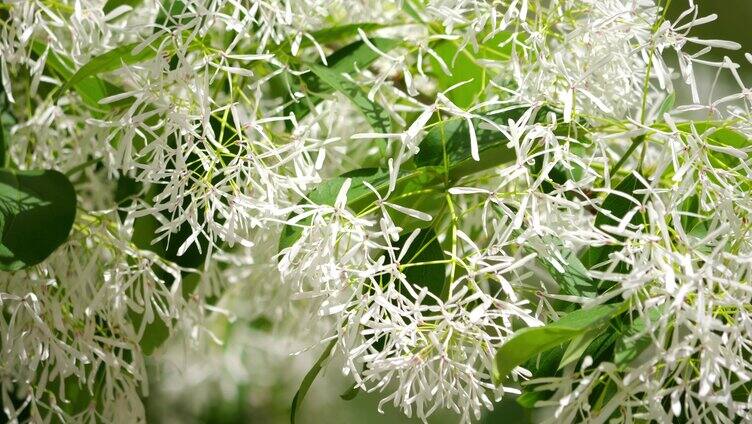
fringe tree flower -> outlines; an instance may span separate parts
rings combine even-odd
[[[695,29],[717,20],[689,0],[683,13],[671,15],[668,1],[646,0],[347,0],[325,1],[289,0],[11,0],[0,4],[0,389],[5,417],[12,422],[142,422],[150,387],[167,399],[189,399],[194,410],[216,395],[235,398],[244,386],[263,391],[274,377],[266,369],[286,369],[287,353],[313,361],[292,402],[292,422],[318,372],[329,366],[352,383],[343,399],[362,391],[380,394],[379,411],[388,406],[427,422],[441,409],[454,412],[459,422],[476,422],[510,395],[542,422],[739,422],[752,420],[750,320],[752,96],[741,66],[724,55],[747,46],[698,36]],[[730,81],[731,93],[717,88],[722,80]],[[274,363],[256,362],[258,351]]]

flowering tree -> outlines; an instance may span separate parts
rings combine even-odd
[[[158,362],[165,340],[233,344],[211,324],[248,310],[276,325],[298,320],[321,341],[311,348],[320,353],[292,402],[292,418],[320,369],[336,356],[353,383],[345,398],[361,391],[381,391],[386,402],[425,421],[441,407],[456,411],[461,422],[473,422],[498,399],[513,393],[524,407],[542,409],[550,422],[736,422],[752,420],[752,168],[752,95],[729,58],[717,62],[706,54],[741,45],[695,37],[692,30],[717,18],[700,15],[693,0],[676,20],[668,20],[666,0],[6,0],[0,3],[0,306],[0,391],[4,413],[10,421],[133,422],[145,419],[142,398],[148,395],[145,359]],[[696,82],[703,71],[733,78],[740,88],[733,95],[715,96],[713,86]],[[691,100],[680,105],[674,91],[687,87]]]

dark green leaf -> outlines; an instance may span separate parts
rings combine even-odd
[[[0,111],[0,167],[4,167],[6,164],[6,158],[7,144],[6,140],[7,136],[5,128],[5,123],[3,122],[3,118],[2,111]]]
[[[378,132],[385,133],[390,132],[391,126],[391,121],[388,112],[378,104],[369,100],[365,91],[358,85],[346,79],[340,74],[332,71],[325,67],[314,64],[310,64],[311,71],[319,77],[321,81],[325,83],[335,90],[345,95],[353,103],[364,116],[374,130]]]
[[[524,368],[528,369],[532,374],[533,378],[546,377],[550,377],[560,374],[560,370],[558,369],[558,365],[563,357],[564,351],[564,346],[560,345],[532,357],[523,363]],[[527,385],[523,385],[523,395],[518,398],[518,402],[523,406],[531,408],[536,401],[550,398],[554,392],[547,390],[535,390],[533,386]]]
[[[621,195],[611,194],[605,198],[602,208],[610,213],[601,212],[596,215],[595,224],[598,228],[607,225],[614,226],[618,225],[621,219],[626,216],[629,212],[638,207],[634,202]],[[632,197],[639,201],[644,200],[645,194],[638,194],[634,191],[647,188],[634,173],[631,173],[623,179],[615,189],[616,191]],[[638,212],[631,218],[630,223],[635,224],[642,222],[642,218]]]
[[[0,270],[16,270],[37,264],[46,258],[67,239],[75,219],[76,207],[76,195],[73,186],[64,174],[53,170],[12,171],[7,169],[0,169]]]
[[[163,28],[171,29],[184,23],[185,19],[179,15],[183,14],[186,10],[186,4],[181,0],[163,0],[160,10],[155,21],[155,27],[154,32],[156,32]]]
[[[251,321],[249,324],[250,328],[263,332],[270,332],[274,326],[274,323],[268,317],[264,316],[259,316]]]
[[[588,347],[599,334],[595,331],[591,331],[584,333],[577,336],[571,340],[561,359],[558,369],[562,369],[569,364],[579,360]]]
[[[427,288],[429,292],[440,298],[445,299],[446,267],[445,263],[427,263],[443,261],[446,259],[435,231],[431,228],[423,228],[413,241],[408,247],[406,252],[401,252],[411,233],[401,233],[399,240],[392,246],[398,249],[394,254],[396,258],[402,255],[400,263],[405,279],[414,286]],[[434,304],[435,300],[429,297],[424,301],[428,304]],[[390,262],[390,256],[385,253],[386,263]],[[406,294],[407,292],[400,288],[401,293]]]
[[[360,390],[356,385],[354,382],[353,385],[346,391],[340,395],[340,398],[346,401],[349,401],[353,399],[357,396],[360,391]]]
[[[324,361],[329,358],[333,349],[336,344],[336,339],[333,339],[326,347],[319,358],[305,376],[301,384],[292,401],[290,419],[292,424],[294,424],[297,410],[304,399],[310,387],[321,370],[323,366]]]
[[[10,143],[10,126],[15,123],[15,119],[8,109],[7,98],[1,83],[0,86],[0,169],[7,165],[8,151]]]
[[[170,332],[169,328],[161,317],[155,314],[152,321],[146,324],[143,335],[139,341],[139,345],[144,355],[151,355],[169,338]],[[142,321],[144,318],[144,314],[135,312],[129,309],[128,314],[129,319],[133,325],[133,327],[138,329],[142,325]]]
[[[607,304],[592,308],[579,310],[569,313],[559,320],[541,327],[528,327],[517,331],[511,339],[501,346],[496,355],[496,369],[494,373],[494,378],[497,383],[517,366],[538,354],[555,347],[587,332],[596,331],[603,328],[611,318],[624,311],[626,304]]]
[[[634,209],[640,207],[632,201],[622,195],[610,194],[603,201],[602,208],[608,213],[600,212],[596,215],[595,225],[600,228],[605,225],[614,226],[618,226],[621,219]],[[581,259],[584,266],[588,269],[592,269],[597,265],[607,260],[610,254],[620,249],[620,246],[608,245],[603,246],[591,247],[583,252]],[[634,173],[630,173],[616,186],[614,190],[634,198],[640,202],[644,201],[645,193],[635,193],[636,190],[640,190],[646,188],[639,178],[637,178]],[[644,217],[642,213],[638,212],[631,217],[630,222],[633,226],[644,222]],[[626,270],[622,267],[615,270],[618,272],[625,272]],[[623,239],[620,235],[616,239]]]
[[[134,8],[143,3],[143,0],[108,0],[103,7],[103,12],[105,15],[109,13],[118,7],[123,6],[130,6]]]

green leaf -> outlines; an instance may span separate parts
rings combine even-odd
[[[626,304],[606,304],[587,309],[582,309],[569,313],[559,320],[541,327],[528,327],[517,331],[511,339],[501,346],[496,355],[496,369],[494,373],[494,379],[497,383],[517,366],[538,354],[555,347],[587,332],[599,330],[606,326],[609,320],[625,310]]]
[[[558,367],[559,371],[569,364],[580,359],[588,347],[598,335],[598,333],[594,331],[590,331],[579,335],[572,339],[563,355]]]
[[[292,424],[294,424],[297,410],[304,399],[310,387],[323,367],[323,362],[329,358],[337,340],[333,339],[326,347],[324,351],[312,367],[305,376],[301,384],[292,401],[290,419]]]
[[[636,318],[617,342],[614,351],[614,364],[621,368],[625,367],[652,343],[653,339],[649,333],[646,333],[647,323],[658,321],[661,317],[666,309],[663,305],[649,309],[647,313]]]
[[[602,208],[609,213],[600,212],[596,215],[595,226],[600,228],[605,225],[613,226],[617,226],[620,220],[624,217],[632,210],[637,207],[634,202],[620,195],[610,194],[604,200]],[[620,246],[608,245],[603,246],[591,247],[582,252],[581,260],[584,266],[588,269],[592,269],[597,265],[607,260],[609,255],[614,252],[619,250]],[[637,178],[634,173],[630,173],[616,186],[614,190],[630,196],[641,202],[645,199],[646,195],[645,193],[638,194],[634,191],[646,188],[639,178]],[[638,212],[631,217],[630,222],[633,226],[645,221],[642,213]],[[616,269],[617,272],[626,272],[623,266]],[[617,239],[624,239],[620,235]]]
[[[558,367],[564,353],[564,345],[560,345],[532,357],[523,363],[523,367],[531,371],[533,378],[546,377],[554,376],[561,373]],[[548,399],[553,395],[553,391],[547,390],[535,390],[533,386],[527,385],[523,385],[523,395],[517,400],[522,406],[532,408],[536,401]]]
[[[153,252],[167,260],[185,268],[200,268],[206,258],[209,243],[207,237],[201,236],[197,239],[198,246],[195,244],[190,247],[181,255],[176,254],[180,247],[192,234],[193,230],[189,224],[183,223],[167,238],[163,238],[156,242],[152,241],[159,235],[158,230],[161,226],[160,221],[151,214],[134,219],[131,241],[137,248]],[[132,202],[134,197],[140,196],[143,201],[151,204],[153,198],[161,193],[166,188],[162,185],[152,185],[145,191],[141,184],[126,176],[121,176],[117,182],[115,199],[120,207],[126,207]]]
[[[348,74],[352,75],[358,70],[366,68],[380,56],[362,41],[356,41],[338,50],[327,57],[327,64],[326,68],[336,74]],[[324,95],[332,92],[333,88],[324,82],[315,74],[308,73],[301,76],[301,86],[295,90],[314,95],[299,101],[289,99],[290,104],[284,109],[284,115],[294,114],[298,120],[303,119],[310,111],[312,107],[319,103]],[[400,44],[399,40],[383,38],[373,38],[369,40],[380,50],[386,53]]]
[[[162,28],[166,28],[171,29],[184,23],[184,18],[178,16],[184,13],[186,9],[186,4],[181,0],[163,0],[160,10],[156,18],[154,31],[155,33]]]
[[[480,161],[473,160],[471,156],[470,129],[466,120],[458,117],[438,122],[429,130],[419,146],[420,150],[414,157],[414,163],[418,166],[444,166],[446,152],[446,165],[450,170],[450,178],[454,179],[497,166],[515,159],[514,151],[506,146],[509,140],[499,131],[484,128],[487,124],[480,119],[473,119],[473,125],[476,135],[480,155]],[[515,108],[500,114],[485,117],[496,124],[507,125],[509,119],[519,120],[528,108]],[[542,108],[535,116],[535,122],[541,122],[551,109]]]
[[[118,7],[123,6],[130,6],[135,9],[136,7],[143,3],[143,0],[108,0],[103,7],[103,12],[105,15],[109,13]]]
[[[323,182],[308,194],[307,197],[312,203],[322,205],[333,205],[340,190],[346,179],[350,178],[351,182],[350,195],[360,188],[365,188],[361,181],[370,179],[374,180],[379,178],[383,174],[374,168],[366,168],[349,172],[342,175]],[[302,227],[310,224],[310,219],[305,219],[300,222],[300,225],[287,225],[283,228],[278,247],[279,251],[291,246],[299,239],[302,233]],[[292,218],[295,214],[291,214],[288,218]]]
[[[372,185],[382,196],[386,194],[389,184],[389,173],[372,167],[349,172],[324,182],[308,194],[308,198],[313,203],[321,205],[333,205],[340,190],[346,179],[351,178],[351,185],[347,195],[347,205],[354,213],[359,213],[372,206],[377,199],[376,195],[363,183],[365,181]],[[397,197],[410,203],[407,199],[413,199],[418,198],[417,192],[421,192],[440,181],[440,169],[433,167],[424,167],[413,170],[401,172],[397,179],[394,190],[390,195],[390,199]],[[287,225],[283,228],[278,247],[279,251],[291,246],[300,238],[304,227],[310,224],[310,219],[303,219],[296,225]],[[295,215],[291,213],[290,218]]]
[[[390,132],[391,126],[391,121],[388,112],[378,104],[369,100],[365,91],[358,85],[346,79],[340,74],[336,73],[325,67],[314,64],[309,64],[311,71],[319,77],[323,82],[327,84],[333,89],[345,95],[358,109],[364,116],[374,130],[378,132],[385,133]]]
[[[60,89],[61,94],[90,77],[120,69],[125,65],[130,65],[148,60],[156,56],[158,51],[158,47],[162,40],[161,37],[134,53],[134,49],[138,47],[140,43],[131,43],[123,46],[117,47],[92,59],[76,71]]]
[[[92,75],[80,79],[80,81],[70,85],[76,92],[87,106],[93,110],[98,111],[105,111],[109,109],[111,105],[107,104],[100,106],[99,101],[104,98],[122,91],[113,86],[107,84],[96,76]],[[59,55],[56,52],[49,50],[45,64],[48,67],[63,81],[69,80],[74,75],[74,63],[69,59]],[[37,40],[31,40],[31,47],[35,54],[41,56],[47,50],[47,46]],[[61,90],[60,93],[65,92]]]
[[[584,297],[593,298],[597,296],[597,285],[589,275],[586,268],[578,258],[574,252],[566,248],[557,240],[549,240],[549,243],[555,243],[565,262],[563,264],[564,271],[559,271],[552,263],[552,256],[538,257],[539,261],[558,284],[561,291],[566,294]]]
[[[8,109],[7,98],[1,83],[0,86],[0,168],[6,167],[7,162],[10,137],[10,127],[15,123],[15,119]]]
[[[748,137],[730,128],[725,127],[721,125],[714,125],[708,122],[699,122],[694,124],[696,130],[700,135],[704,135],[708,143],[721,147],[740,149],[746,149],[752,142]],[[714,168],[727,169],[739,167],[742,163],[742,159],[727,153],[716,151],[708,151],[708,155]],[[744,189],[749,191],[751,187],[748,182],[743,182]],[[677,127],[682,130],[686,124],[678,124]]]
[[[76,194],[73,186],[65,175],[53,170],[40,170],[14,171],[0,168],[0,270],[13,271],[37,264],[44,260],[68,238],[75,218],[76,210]]]
[[[663,115],[673,109],[675,102],[676,96],[674,92],[671,92],[663,101],[659,107],[657,114],[657,119],[661,122],[663,119]]]
[[[551,392],[542,390],[536,391],[526,391],[516,398],[516,402],[520,405],[525,408],[531,409],[535,407],[535,403],[541,400],[547,399],[551,396]]]
[[[596,216],[595,223],[596,227],[601,227],[605,225],[615,226],[619,224],[619,221],[638,205],[621,195],[609,194],[605,199],[603,203],[602,208],[610,213],[599,212]],[[645,198],[645,194],[636,194],[634,191],[647,188],[634,173],[631,173],[621,181],[615,189],[617,191],[641,201]],[[641,223],[642,219],[640,214],[636,212],[631,219],[629,223],[636,224]]]
[[[479,151],[484,153],[478,163],[471,158],[469,140],[469,127],[463,119],[451,119],[437,124],[430,130],[420,145],[422,150],[414,157],[414,163],[419,168],[400,172],[394,191],[390,196],[390,202],[397,198],[407,201],[407,206],[429,212],[442,202],[444,176],[446,172],[450,178],[456,179],[514,160],[514,152],[505,146],[508,141],[501,133],[476,126]],[[307,195],[313,203],[323,205],[333,205],[340,188],[348,177],[352,179],[347,205],[354,212],[359,213],[372,206],[377,197],[362,183],[366,181],[376,188],[383,197],[386,193],[389,180],[388,173],[374,168],[358,170],[324,182]],[[291,246],[299,239],[304,227],[310,223],[310,218],[301,221],[296,225],[288,225],[283,228],[278,247],[280,251]],[[509,119],[519,119],[525,111],[519,107],[504,114],[495,115],[494,119],[504,123]],[[408,219],[398,224],[408,230],[415,221]],[[537,116],[540,120],[549,110],[544,108],[538,112]]]
[[[4,167],[6,164],[6,158],[7,144],[6,139],[7,137],[5,127],[5,123],[3,122],[3,118],[2,111],[0,111],[0,167]]]
[[[412,0],[406,0],[402,2],[402,10],[410,16],[415,22],[420,23],[426,23],[421,17],[417,11],[415,6],[412,4]]]
[[[142,336],[139,341],[139,345],[144,355],[151,355],[170,337],[170,330],[164,321],[155,313],[151,322],[147,323]],[[128,317],[134,328],[138,329],[142,325],[142,321],[144,318],[144,314],[135,312],[129,309],[128,312]]]
[[[443,92],[453,85],[465,81],[469,81],[447,93],[447,97],[460,108],[466,109],[472,105],[481,94],[488,81],[488,77],[485,68],[477,63],[471,53],[464,49],[458,53],[456,40],[443,40],[433,49],[445,63],[451,72],[448,76],[440,67],[439,63],[435,58],[431,57],[438,83],[438,90]]]
[[[394,254],[396,258],[403,254],[400,265],[407,281],[417,287],[425,287],[438,298],[445,299],[446,271],[446,263],[428,263],[444,261],[446,258],[435,231],[431,227],[420,229],[420,232],[408,247],[406,252],[401,253],[406,241],[412,232],[401,234],[399,240],[392,246],[398,249]],[[428,304],[435,304],[435,298],[429,297],[424,301]],[[390,262],[389,254],[385,254],[386,263]],[[400,292],[404,294],[408,292],[400,288]]]
[[[311,37],[315,39],[317,43],[322,44],[337,42],[356,36],[360,28],[364,33],[369,33],[382,28],[388,27],[388,25],[380,23],[365,22],[363,23],[357,23],[347,24],[329,27],[310,33]],[[292,44],[292,38],[288,38],[275,49],[278,51],[289,52]],[[307,37],[302,37],[299,48],[302,49],[313,46],[313,42]]]
[[[491,39],[484,43],[478,45],[478,52],[473,52],[472,47],[467,46],[458,52],[459,45],[457,40],[443,40],[437,43],[434,50],[449,68],[451,75],[447,75],[442,69],[437,59],[431,56],[432,63],[438,84],[438,90],[442,92],[454,85],[466,81],[471,80],[447,93],[447,97],[460,108],[466,109],[476,103],[478,99],[482,98],[483,92],[492,76],[480,60],[486,59],[501,60],[509,59],[511,51],[511,43],[502,48],[497,46],[511,35],[502,31]]]
[[[359,394],[360,390],[354,382],[349,389],[340,395],[340,398],[346,401],[348,401],[352,400]]]

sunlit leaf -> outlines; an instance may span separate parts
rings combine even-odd
[[[562,246],[561,242],[552,240],[547,241],[555,245],[562,256],[562,258],[558,258],[546,256],[539,256],[539,261],[549,273],[559,286],[561,292],[571,295],[590,298],[594,298],[597,294],[597,285],[589,275],[587,269],[572,251]],[[560,262],[560,259],[564,259],[564,263],[559,264],[562,270],[553,265],[553,261]]]
[[[494,378],[497,383],[516,367],[538,354],[557,346],[585,333],[603,329],[611,318],[624,311],[626,304],[606,304],[587,309],[580,309],[566,315],[557,321],[541,327],[527,327],[517,331],[496,353],[496,369],[494,373]]]

